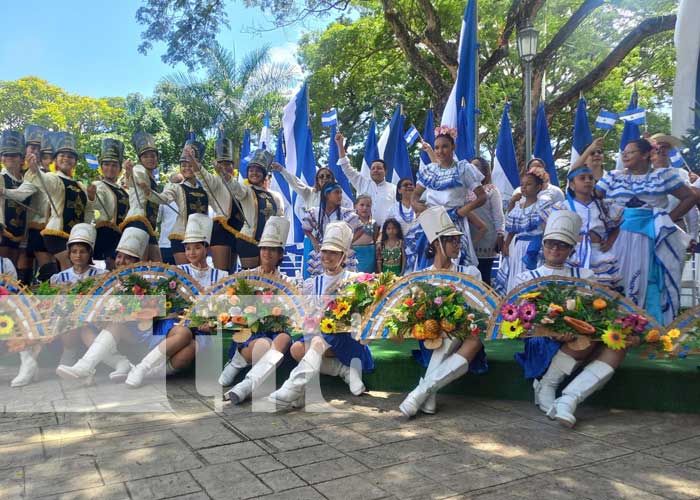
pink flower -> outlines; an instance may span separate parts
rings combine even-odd
[[[519,311],[519,316],[525,323],[529,323],[533,321],[537,313],[535,305],[531,303],[525,303],[520,306]]]
[[[173,290],[177,288],[177,282],[173,280],[169,281],[168,285],[171,290]]]
[[[643,333],[648,323],[648,320],[644,317],[640,315],[634,315],[635,320],[632,326],[633,331],[636,333]]]
[[[500,311],[502,316],[505,321],[514,321],[518,319],[519,315],[517,307],[513,304],[505,304]]]
[[[439,306],[443,304],[443,298],[440,296],[436,297],[433,302],[435,303],[434,304]]]
[[[525,330],[530,330],[532,327],[532,323],[530,322],[523,322],[523,324],[522,325]]]
[[[362,273],[356,278],[357,282],[358,282],[362,283],[371,281],[374,277],[372,274],[368,273]]]

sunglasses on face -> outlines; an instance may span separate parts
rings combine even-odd
[[[319,174],[318,177],[319,180],[331,179],[332,177],[332,175],[330,174]]]
[[[556,240],[546,240],[543,244],[545,248],[552,250],[554,249],[559,250],[568,250],[572,248],[568,243],[563,242]]]

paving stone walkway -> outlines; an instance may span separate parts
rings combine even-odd
[[[403,395],[377,392],[354,398],[339,388],[328,389],[325,396],[338,412],[252,413],[250,403],[236,407],[199,395],[193,377],[175,378],[162,385],[152,384],[136,391],[109,384],[102,376],[96,387],[84,388],[49,378],[20,390],[6,387],[14,374],[12,369],[0,369],[0,404],[4,404],[0,425],[0,498],[85,499],[239,499],[250,498],[311,500],[315,499],[474,498],[485,499],[688,499],[700,497],[700,416],[581,408],[579,424],[574,431],[559,427],[528,403],[439,396],[439,414],[406,421],[396,410]],[[124,406],[112,407],[116,396]],[[135,411],[148,404],[150,412]]]

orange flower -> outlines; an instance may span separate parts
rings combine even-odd
[[[244,316],[239,316],[233,316],[231,319],[231,320],[234,324],[243,325],[247,325],[247,322]]]
[[[224,324],[229,323],[230,320],[231,322],[231,316],[227,313],[223,313],[219,315],[218,319],[220,323]]]
[[[605,309],[607,306],[607,304],[605,300],[597,298],[593,302],[593,309],[597,311]]]
[[[412,298],[408,298],[404,301],[404,305],[408,307],[414,306],[415,302]]]
[[[236,291],[235,288],[230,288],[226,291],[226,295],[231,296],[235,295]]]
[[[645,337],[645,341],[648,343],[654,343],[658,342],[660,338],[660,334],[659,330],[655,329],[649,331]]]

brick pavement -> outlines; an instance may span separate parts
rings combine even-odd
[[[573,431],[559,427],[528,403],[439,396],[439,414],[406,421],[396,410],[403,395],[375,392],[356,398],[337,388],[326,390],[326,397],[338,411],[330,413],[252,413],[249,402],[241,407],[223,406],[198,394],[192,377],[170,379],[166,388],[154,384],[130,392],[100,379],[97,387],[85,388],[50,379],[20,390],[6,387],[15,369],[0,369],[0,398],[3,408],[0,426],[0,498],[87,499],[233,499],[237,498],[304,499],[476,498],[483,499],[597,499],[618,498],[645,499],[683,499],[700,497],[700,416],[581,408],[579,426]],[[137,410],[142,403],[155,412],[114,413],[109,410]],[[114,408],[114,397],[126,406]],[[66,412],[70,406],[82,412]]]

